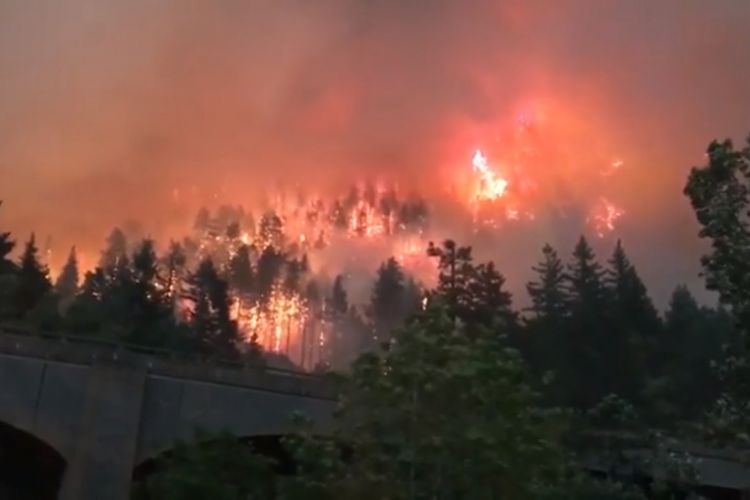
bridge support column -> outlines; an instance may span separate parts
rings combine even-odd
[[[86,401],[80,420],[81,440],[75,443],[74,453],[70,459],[61,490],[60,500],[128,500],[140,422],[146,375],[146,367],[120,366],[111,364],[95,364],[87,389]]]

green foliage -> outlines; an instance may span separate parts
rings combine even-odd
[[[157,462],[157,472],[142,484],[137,485],[131,497],[135,500],[271,500],[276,498],[275,490],[274,461],[255,452],[251,445],[240,442],[236,437],[228,434],[216,434],[198,433],[191,443],[180,443],[164,457]]]
[[[718,292],[722,302],[730,307],[742,328],[747,332],[750,328],[750,221],[748,217],[750,210],[750,136],[744,149],[736,150],[731,141],[712,142],[707,149],[708,164],[691,170],[684,192],[689,198],[701,228],[699,236],[710,240],[712,251],[702,258],[707,287]]]
[[[351,448],[352,462],[345,467],[335,460],[336,454],[323,454],[330,463],[314,466],[313,485],[318,489],[315,498],[338,498],[333,493],[343,487],[351,495],[345,498],[379,499],[488,498],[534,498],[534,485],[558,480],[561,473],[561,453],[555,444],[560,423],[555,416],[536,409],[536,396],[525,380],[526,376],[517,353],[504,347],[495,335],[485,331],[472,338],[456,331],[445,310],[434,308],[417,318],[395,336],[393,345],[384,352],[365,354],[353,364],[337,419],[340,425],[335,439]]]

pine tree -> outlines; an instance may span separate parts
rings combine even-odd
[[[657,311],[648,295],[646,287],[626,255],[620,239],[618,240],[612,257],[609,261],[609,267],[605,281],[610,291],[617,320],[645,336],[655,337],[659,332],[661,324]]]
[[[607,318],[608,304],[607,291],[603,283],[604,273],[586,239],[582,236],[574,249],[572,261],[568,267],[566,292],[570,299],[571,314],[566,332],[563,355],[565,360],[562,364],[563,370],[560,374],[560,385],[567,394],[567,402],[581,408],[589,408],[596,404],[606,395],[616,390],[615,378],[618,367],[612,365],[613,352],[619,348],[607,334],[611,327]]]
[[[498,332],[506,334],[512,333],[517,323],[517,316],[512,307],[512,295],[504,289],[505,279],[497,270],[493,262],[478,264],[468,285],[470,300],[469,312],[466,321],[471,325],[480,325]]]
[[[569,369],[565,364],[568,360],[560,355],[570,347],[565,344],[569,317],[569,298],[567,292],[567,277],[564,266],[555,249],[547,243],[542,249],[543,260],[531,269],[538,275],[536,280],[527,283],[526,288],[533,304],[528,308],[532,316],[526,320],[527,332],[522,347],[522,352],[531,366],[541,375],[549,371],[560,372]]]
[[[55,284],[55,291],[59,297],[60,301],[61,310],[65,311],[73,301],[78,292],[79,282],[79,272],[76,251],[75,247],[72,247],[69,256]]]
[[[50,282],[48,269],[39,261],[37,248],[34,234],[32,234],[26,246],[19,265],[18,278],[14,295],[14,300],[15,312],[19,317],[23,317],[37,305],[50,290],[52,286]]]
[[[267,246],[263,251],[260,256],[257,263],[256,280],[257,292],[260,297],[267,297],[271,292],[273,287],[281,278],[285,260],[285,255],[278,251],[272,246]]]
[[[259,225],[259,234],[260,240],[263,246],[272,246],[276,248],[283,248],[284,242],[284,231],[283,222],[279,216],[270,210],[262,216]]]
[[[565,287],[566,277],[563,263],[554,248],[547,243],[542,249],[543,261],[531,269],[538,275],[537,281],[528,282],[526,287],[533,305],[529,308],[533,315],[534,319],[542,321],[557,322],[563,319],[567,312],[567,305],[568,299]]]
[[[440,248],[430,241],[427,252],[428,256],[438,258],[438,284],[436,290],[438,299],[444,303],[451,318],[455,323],[457,319],[466,320],[471,310],[471,301],[469,285],[474,276],[476,271],[472,264],[472,247],[460,247],[452,240],[445,240]]]
[[[15,263],[11,260],[10,256],[15,247],[15,243],[11,238],[10,232],[0,232],[0,319],[13,315],[13,295],[16,285],[16,277],[17,267]],[[0,199],[0,208],[3,202]]]
[[[105,249],[102,253],[100,260],[99,265],[106,273],[113,274],[114,270],[123,264],[123,259],[127,259],[127,239],[123,231],[116,227],[106,239],[106,244]]]
[[[404,275],[402,268],[394,258],[390,258],[379,267],[371,295],[369,310],[369,314],[374,330],[374,338],[375,342],[381,342],[389,339],[395,328],[402,325],[408,314],[405,294]]]
[[[165,271],[165,278],[164,280],[166,292],[169,298],[174,303],[173,306],[176,306],[176,299],[179,295],[178,291],[182,282],[187,264],[187,255],[183,245],[176,241],[172,241],[167,254],[164,258],[162,264]]]
[[[337,275],[333,284],[331,296],[329,303],[329,309],[334,317],[341,317],[348,311],[349,307],[347,294],[344,285],[344,279],[343,275]]]
[[[241,339],[236,322],[232,320],[230,314],[231,300],[229,295],[227,282],[221,279],[213,263],[210,259],[203,260],[194,274],[187,280],[190,288],[186,298],[193,303],[190,323],[195,333],[198,349],[208,355],[212,355],[227,359],[235,359],[238,355]]]
[[[301,291],[302,282],[305,272],[302,261],[297,259],[291,259],[286,262],[283,287],[287,293],[297,293]]]
[[[9,257],[15,247],[15,243],[11,238],[11,234],[8,232],[0,233],[0,275],[9,274],[14,273],[17,269],[15,264]]]
[[[254,289],[255,279],[250,259],[250,248],[246,245],[241,245],[230,261],[229,268],[229,284],[242,295],[248,295],[252,294]]]
[[[343,275],[337,275],[334,281],[330,294],[326,302],[326,319],[330,323],[332,331],[332,335],[328,343],[328,359],[337,361],[344,358],[347,347],[351,340],[347,337],[346,324],[346,318],[350,308],[348,297],[344,284],[344,279]]]

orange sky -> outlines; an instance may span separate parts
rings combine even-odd
[[[690,166],[701,163],[706,144],[715,137],[741,138],[750,131],[750,3],[746,0],[663,0],[658,2],[601,0],[427,1],[267,0],[207,2],[199,0],[131,0],[127,2],[29,0],[0,3],[0,198],[5,200],[0,223],[23,239],[32,229],[64,251],[73,243],[92,253],[112,226],[138,219],[155,235],[166,235],[189,219],[197,205],[215,198],[251,204],[255,193],[280,181],[313,184],[320,190],[368,177],[393,179],[440,199],[452,172],[468,165],[477,146],[501,157],[509,129],[521,113],[534,112],[546,121],[544,142],[549,165],[544,203],[589,203],[604,191],[627,211],[615,235],[597,244],[606,252],[620,235],[660,303],[676,282],[701,283],[697,277],[700,248],[695,224],[682,188]],[[557,243],[565,256],[580,227],[554,227],[541,221],[521,234],[497,234],[475,242],[481,255],[495,258],[518,290],[543,241]],[[590,180],[614,156],[624,159],[624,169],[605,185]]]

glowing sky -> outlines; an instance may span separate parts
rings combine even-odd
[[[619,235],[660,303],[678,281],[698,285],[698,257],[702,248],[689,206],[681,192],[690,166],[702,163],[705,145],[715,137],[743,138],[750,130],[750,4],[747,0],[571,0],[567,1],[343,0],[131,0],[111,3],[92,0],[18,0],[0,2],[0,198],[5,199],[0,224],[24,237],[32,230],[52,239],[62,258],[71,243],[94,250],[112,225],[140,219],[157,236],[190,218],[196,206],[217,197],[240,202],[277,181],[314,183],[322,189],[368,176],[394,178],[423,192],[440,192],[448,172],[469,165],[476,148],[503,150],[496,142],[522,113],[532,113],[549,123],[545,143],[560,160],[549,162],[550,204],[559,196],[580,199],[596,196],[586,178],[598,173],[604,159],[622,158],[625,165],[606,189],[627,211],[614,236],[596,247],[607,251]],[[494,257],[518,289],[544,240],[559,244],[565,256],[579,229],[540,225],[521,237],[502,235],[478,243],[481,255]]]

